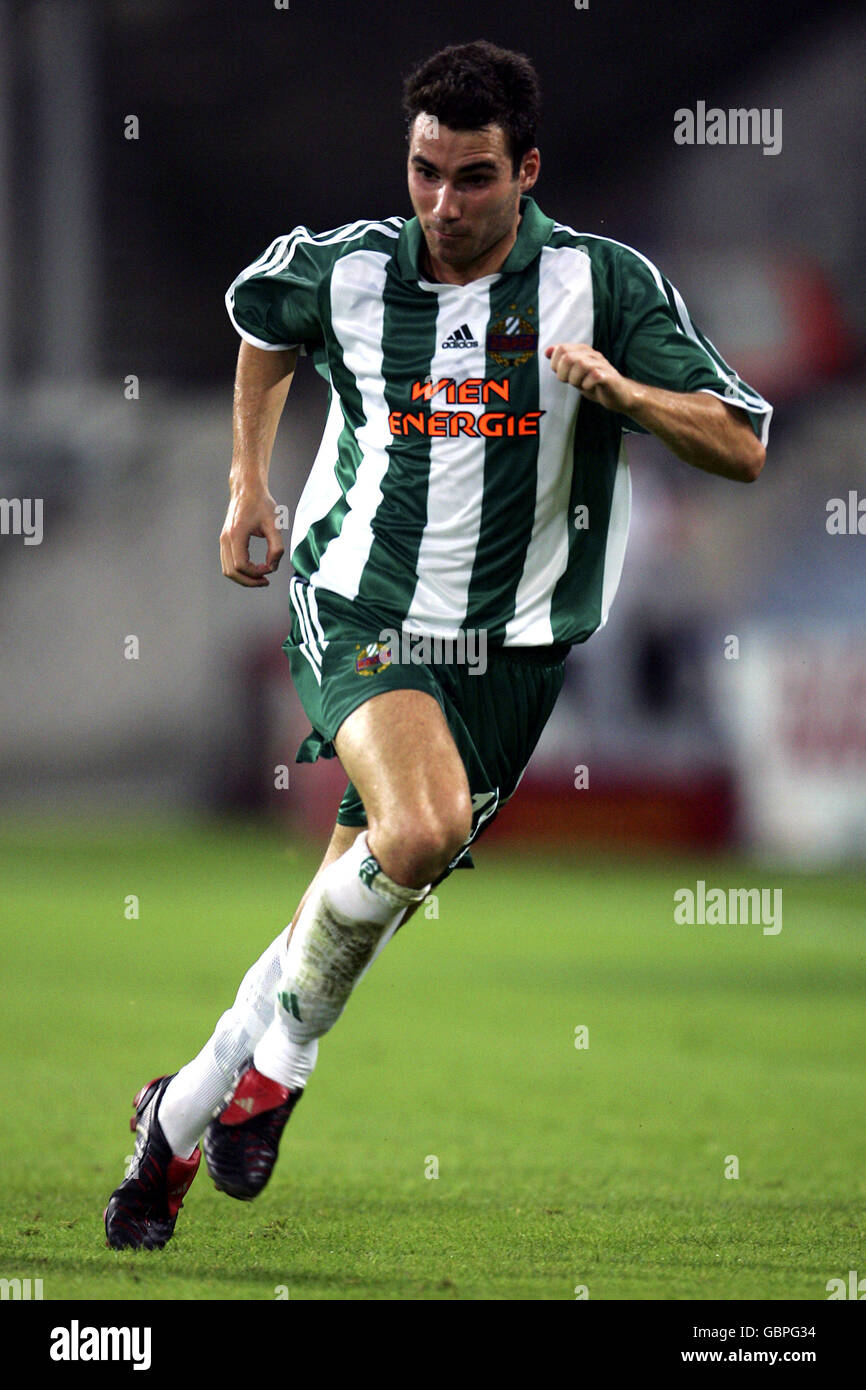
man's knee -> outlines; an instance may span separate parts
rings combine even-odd
[[[447,803],[434,806],[400,806],[369,827],[368,842],[385,873],[396,882],[408,887],[421,887],[437,878],[470,837],[472,824],[471,799],[467,789],[453,793]]]

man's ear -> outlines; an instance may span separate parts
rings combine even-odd
[[[540,151],[534,146],[532,150],[527,151],[522,160],[519,175],[521,191],[526,191],[534,185],[538,178],[540,170]]]

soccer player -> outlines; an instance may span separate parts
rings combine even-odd
[[[469,857],[469,845],[514,792],[561,688],[566,653],[604,624],[620,578],[629,522],[630,484],[620,440],[625,429],[650,431],[684,462],[729,479],[752,482],[762,469],[771,407],[733,372],[692,322],[679,294],[644,255],[611,239],[579,234],[547,216],[529,195],[539,176],[537,77],[528,59],[482,41],[445,49],[418,67],[405,82],[409,194],[415,216],[356,222],[317,234],[301,226],[278,238],[233,284],[226,299],[241,342],[235,388],[231,501],[220,540],[223,574],[240,585],[265,588],[284,554],[267,480],[273,442],[299,353],[307,353],[330,386],[324,435],[296,513],[291,541],[292,631],[284,646],[312,731],[297,754],[300,762],[337,755],[350,780],[324,860],[293,918],[251,968],[200,1054],[173,1076],[155,1079],[134,1098],[134,1160],[104,1214],[110,1246],[163,1247],[200,1161],[199,1137],[216,1187],[241,1200],[257,1196],[272,1173],[282,1132],[314,1069],[319,1039],[336,1023],[360,977],[433,886]],[[251,563],[250,537],[267,539],[266,561]]]

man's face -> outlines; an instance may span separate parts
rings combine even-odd
[[[411,133],[408,160],[408,182],[410,197],[431,257],[459,272],[470,270],[499,244],[516,233],[520,195],[533,186],[538,174],[539,158],[537,149],[526,154],[515,177],[504,130],[494,123],[475,131],[455,131],[422,112],[414,121]]]

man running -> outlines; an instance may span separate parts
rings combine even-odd
[[[104,1222],[110,1246],[164,1246],[200,1160],[199,1137],[216,1187],[241,1200],[256,1197],[274,1169],[281,1134],[313,1071],[319,1039],[336,1023],[361,975],[435,884],[469,858],[469,845],[513,794],[561,689],[566,653],[605,622],[623,568],[631,488],[621,444],[624,429],[648,430],[689,465],[736,481],[754,481],[763,466],[771,407],[733,372],[691,321],[681,297],[646,257],[614,240],[576,232],[545,215],[529,195],[539,176],[537,76],[526,58],[481,41],[443,50],[418,67],[405,82],[409,194],[415,216],[356,222],[319,234],[300,226],[280,238],[234,282],[226,299],[241,342],[235,389],[231,501],[220,541],[223,573],[239,585],[265,588],[284,554],[267,479],[273,443],[299,354],[306,353],[330,385],[323,439],[296,512],[291,543],[292,631],[284,646],[311,728],[298,760],[337,756],[350,779],[325,858],[294,917],[251,968],[200,1054],[173,1076],[152,1081],[135,1099],[136,1148],[129,1174],[110,1199]],[[252,564],[248,546],[255,535],[268,543],[266,561]]]

